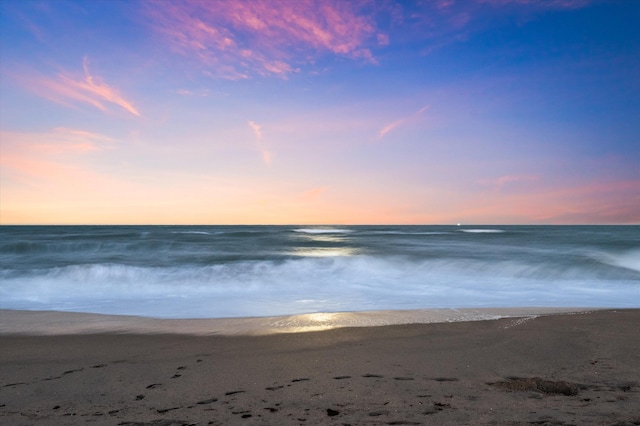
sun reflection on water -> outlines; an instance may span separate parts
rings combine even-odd
[[[339,327],[350,317],[350,313],[341,312],[335,313],[323,312],[319,313],[301,314],[288,317],[271,324],[272,332],[304,332],[328,330]]]
[[[297,248],[290,252],[290,254],[295,256],[310,257],[327,257],[352,256],[357,254],[358,250],[354,248],[346,247],[306,247],[302,248]]]
[[[349,241],[348,233],[304,233],[298,235],[298,238],[306,243],[313,243],[310,247],[306,246],[296,247],[289,253],[294,256],[311,257],[343,257],[352,256],[358,254],[358,250],[353,247],[341,246]]]

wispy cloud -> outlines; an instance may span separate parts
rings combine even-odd
[[[502,188],[511,184],[516,183],[529,183],[536,182],[540,180],[540,175],[505,175],[495,179],[488,179],[481,182],[497,188]]]
[[[397,120],[390,123],[385,126],[378,131],[378,137],[383,138],[387,134],[398,127],[411,123],[420,118],[422,115],[430,106],[426,105],[411,115]]]
[[[267,166],[271,165],[273,158],[273,153],[269,150],[266,147],[262,140],[262,126],[253,121],[249,120],[247,123],[252,130],[255,136],[257,142],[258,148],[262,154],[263,161]]]
[[[252,129],[257,139],[260,140],[262,139],[261,126],[256,123],[253,121],[248,121],[248,124]]]
[[[153,0],[146,3],[147,22],[166,41],[173,51],[196,60],[205,67],[205,73],[213,77],[237,80],[260,76],[278,76],[284,79],[308,65],[312,65],[325,56],[338,56],[375,64],[379,61],[373,51],[388,45],[394,40],[406,40],[406,32],[413,32],[413,37],[423,38],[425,52],[465,39],[470,31],[482,27],[493,18],[498,9],[512,14],[521,11],[578,8],[588,4],[593,0],[478,0],[472,1],[438,0],[419,2],[404,2],[381,0],[345,1],[341,0],[188,0]]]
[[[133,115],[140,117],[140,112],[117,90],[90,73],[86,56],[83,60],[83,77],[66,73],[59,73],[56,78],[40,77],[30,77],[19,76],[18,78],[38,94],[52,101],[65,105],[72,103],[86,103],[104,112],[109,112],[108,104],[118,106]]]
[[[359,12],[363,3],[337,0],[327,0],[320,2],[309,0],[286,1],[256,0],[249,1],[201,0],[188,0],[180,2],[157,0],[149,5],[148,11],[153,27],[165,37],[175,51],[187,56],[193,56],[205,64],[214,77],[233,79],[247,78],[253,75],[275,75],[283,77],[298,70],[298,66],[314,62],[321,55],[330,54],[372,62],[376,62],[369,46],[389,44],[387,35],[378,31],[373,16]]]

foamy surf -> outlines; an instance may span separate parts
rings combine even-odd
[[[319,313],[451,308],[572,307],[634,308],[640,306],[640,227],[473,226],[466,230],[487,232],[460,232],[457,226],[235,226],[231,227],[213,226],[74,226],[66,227],[0,227],[0,309],[43,310],[169,318],[267,317]]]

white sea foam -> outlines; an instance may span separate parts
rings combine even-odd
[[[640,227],[513,227],[487,226],[452,227],[360,226],[307,226],[281,227],[86,227],[0,228],[0,308],[76,311],[172,318],[211,318],[284,315],[323,312],[479,307],[512,307],[533,306],[556,307],[640,307]],[[508,232],[508,237],[491,237],[491,233]]]
[[[614,253],[598,253],[594,255],[594,258],[604,263],[612,265],[618,267],[620,267],[635,271],[640,272],[640,250],[630,250]]]
[[[290,259],[283,261],[249,261],[204,266],[160,267],[154,268],[107,264],[60,267],[16,278],[4,273],[0,290],[0,307],[14,309],[40,309],[181,318],[268,316],[319,312],[468,307],[576,306],[637,307],[640,300],[640,286],[631,279],[601,280],[598,271],[554,268],[547,264],[535,265],[513,261],[484,262],[465,259],[439,259],[415,261],[405,258],[385,258],[358,255],[348,256]]]

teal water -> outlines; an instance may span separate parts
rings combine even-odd
[[[283,315],[318,312],[477,307],[640,307],[640,226],[1,226],[0,231],[0,309],[52,310],[135,315],[166,318],[209,318]]]

